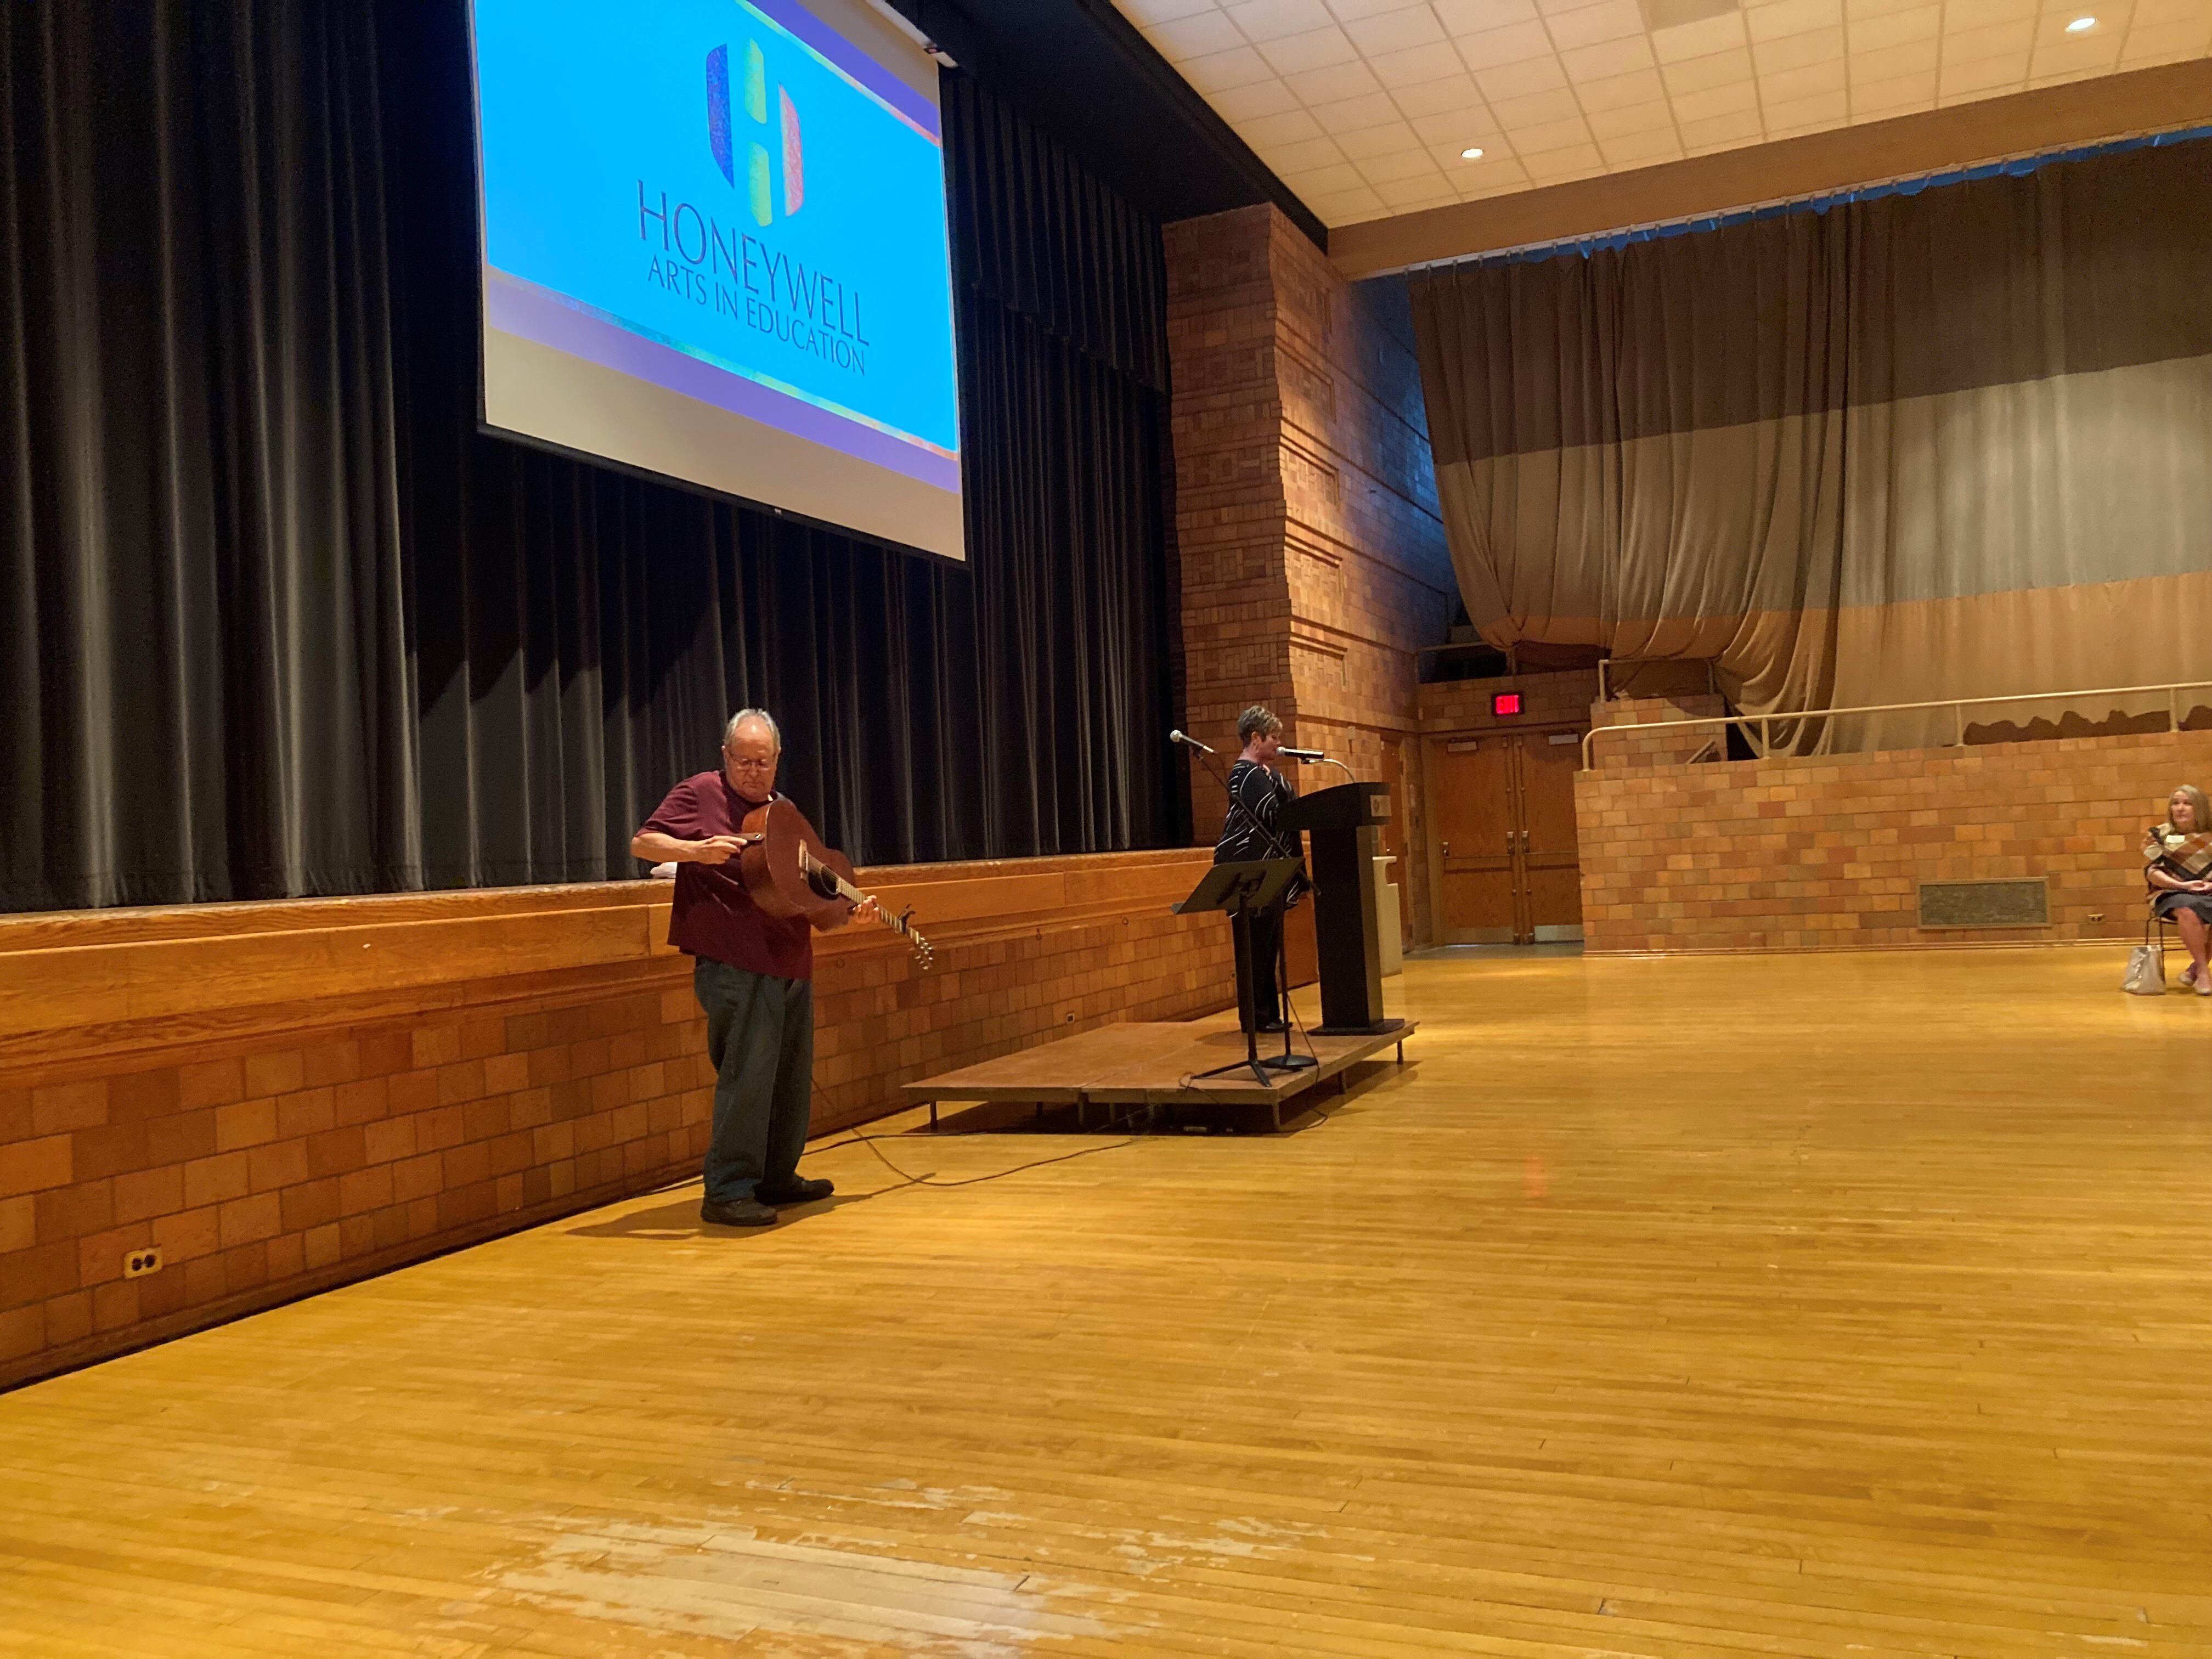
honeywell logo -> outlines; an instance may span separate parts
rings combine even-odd
[[[707,56],[708,127],[710,147],[721,173],[732,185],[744,190],[754,221],[762,228],[800,211],[805,201],[804,156],[799,113],[787,90],[776,86],[777,122],[770,131],[765,56],[757,40],[745,41],[742,60],[741,107],[748,125],[734,130],[730,46],[717,46]],[[781,206],[779,216],[775,200],[776,169],[767,141],[771,136],[779,139]]]

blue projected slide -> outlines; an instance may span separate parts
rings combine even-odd
[[[488,422],[957,557],[959,426],[944,162],[933,65],[874,18],[781,0],[473,0],[481,170]]]

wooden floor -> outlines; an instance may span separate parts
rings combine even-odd
[[[2122,996],[2119,951],[1603,962],[1495,954],[1413,963],[1397,994],[1425,1026],[1407,1067],[1377,1063],[1325,1117],[1274,1137],[914,1136],[882,1151],[947,1182],[1091,1146],[1103,1151],[980,1186],[899,1188],[867,1146],[813,1158],[850,1195],[763,1235],[701,1234],[690,1191],[629,1202],[0,1398],[0,1653],[69,1656],[1326,1655],[2190,1656],[2212,1654],[2212,1001]]]

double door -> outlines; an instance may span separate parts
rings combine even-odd
[[[1580,755],[1578,732],[1514,732],[1431,740],[1431,856],[1440,944],[1529,943],[1578,939],[1582,936],[1578,854],[1572,785]]]

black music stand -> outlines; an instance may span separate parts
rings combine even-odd
[[[1295,857],[1216,864],[1186,898],[1170,908],[1177,915],[1220,909],[1229,914],[1236,934],[1239,960],[1251,963],[1250,915],[1280,908],[1291,882],[1302,874],[1302,862]],[[1314,1060],[1290,1053],[1289,1023],[1285,1021],[1284,1055],[1263,1059],[1257,1051],[1258,1011],[1253,1005],[1250,973],[1238,975],[1238,1004],[1249,1053],[1244,1059],[1194,1076],[1213,1077],[1248,1068],[1262,1087],[1273,1087],[1267,1072],[1303,1069],[1317,1064]]]

